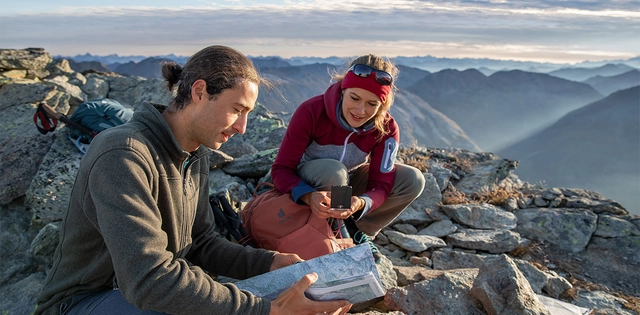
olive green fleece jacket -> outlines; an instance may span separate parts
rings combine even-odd
[[[215,281],[205,271],[238,279],[242,279],[269,271],[275,252],[245,247],[229,242],[214,231],[214,218],[208,199],[209,149],[203,146],[191,153],[182,150],[160,112],[147,103],[143,109],[135,113],[130,122],[101,132],[93,141],[82,161],[72,192],[68,211],[63,219],[59,244],[54,255],[53,264],[38,300],[39,307],[34,314],[58,314],[60,305],[76,294],[113,288],[115,284],[129,302],[141,309],[177,314],[269,314],[271,301],[256,297],[230,284],[222,284]]]

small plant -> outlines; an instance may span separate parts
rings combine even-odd
[[[445,205],[462,204],[473,203],[477,203],[467,197],[465,193],[464,193],[460,191],[454,189],[445,191],[442,195],[441,203]]]
[[[519,190],[508,184],[503,183],[499,185],[494,185],[490,187],[483,187],[479,192],[474,195],[474,199],[476,199],[482,203],[487,203],[495,205],[500,206],[504,205],[508,199],[512,197],[517,200],[523,198],[523,194]]]
[[[399,156],[404,156],[404,164],[406,164],[415,167],[423,172],[428,172],[428,161],[431,157],[423,151],[418,149],[419,148],[415,144],[409,147],[399,149]]]

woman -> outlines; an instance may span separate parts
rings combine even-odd
[[[271,172],[272,180],[281,193],[290,193],[296,202],[308,204],[315,215],[324,218],[344,219],[349,233],[356,244],[369,242],[377,262],[379,258],[378,251],[371,241],[381,229],[391,223],[423,190],[425,181],[421,172],[414,167],[395,163],[400,137],[398,126],[388,111],[393,102],[394,79],[399,71],[388,59],[369,54],[352,61],[346,73],[334,77],[337,81],[328,88],[324,94],[316,96],[302,103],[293,114]],[[351,207],[345,211],[331,210],[330,205],[330,190],[333,185],[352,185]]]

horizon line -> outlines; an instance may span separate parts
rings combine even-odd
[[[528,63],[543,64],[560,65],[588,63],[603,63],[617,61],[631,61],[635,59],[640,59],[640,54],[633,57],[622,59],[584,60],[577,62],[557,62],[543,61],[527,60],[505,59],[486,57],[441,57],[430,55],[421,55],[401,56],[399,55],[394,57],[382,56],[390,59],[405,58],[428,58],[441,59],[462,60],[466,59],[471,60],[484,60],[499,61],[519,63]],[[169,56],[174,56],[180,58],[189,58],[189,55],[177,55],[173,53],[150,55],[121,55],[117,53],[102,55],[95,55],[87,52],[83,54],[67,55],[51,55],[54,57],[70,57],[72,58],[80,56],[105,57],[115,56],[119,58],[141,57],[152,58],[150,57]],[[285,57],[278,55],[255,55],[245,54],[249,58],[279,58],[285,60],[300,58],[331,59],[345,59],[357,57],[356,55],[350,56],[337,56],[335,55],[326,57],[314,56],[299,56]]]

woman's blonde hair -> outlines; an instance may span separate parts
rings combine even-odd
[[[381,105],[373,119],[375,127],[380,133],[381,137],[387,134],[389,131],[384,129],[385,124],[388,116],[387,113],[393,103],[395,91],[397,90],[395,82],[399,72],[398,68],[387,58],[377,56],[372,54],[368,54],[357,58],[352,61],[347,68],[347,69],[356,64],[362,64],[387,72],[394,78],[391,86],[391,90],[385,101]],[[339,82],[344,78],[348,70],[347,70],[340,74],[336,73],[332,75],[332,79]]]

